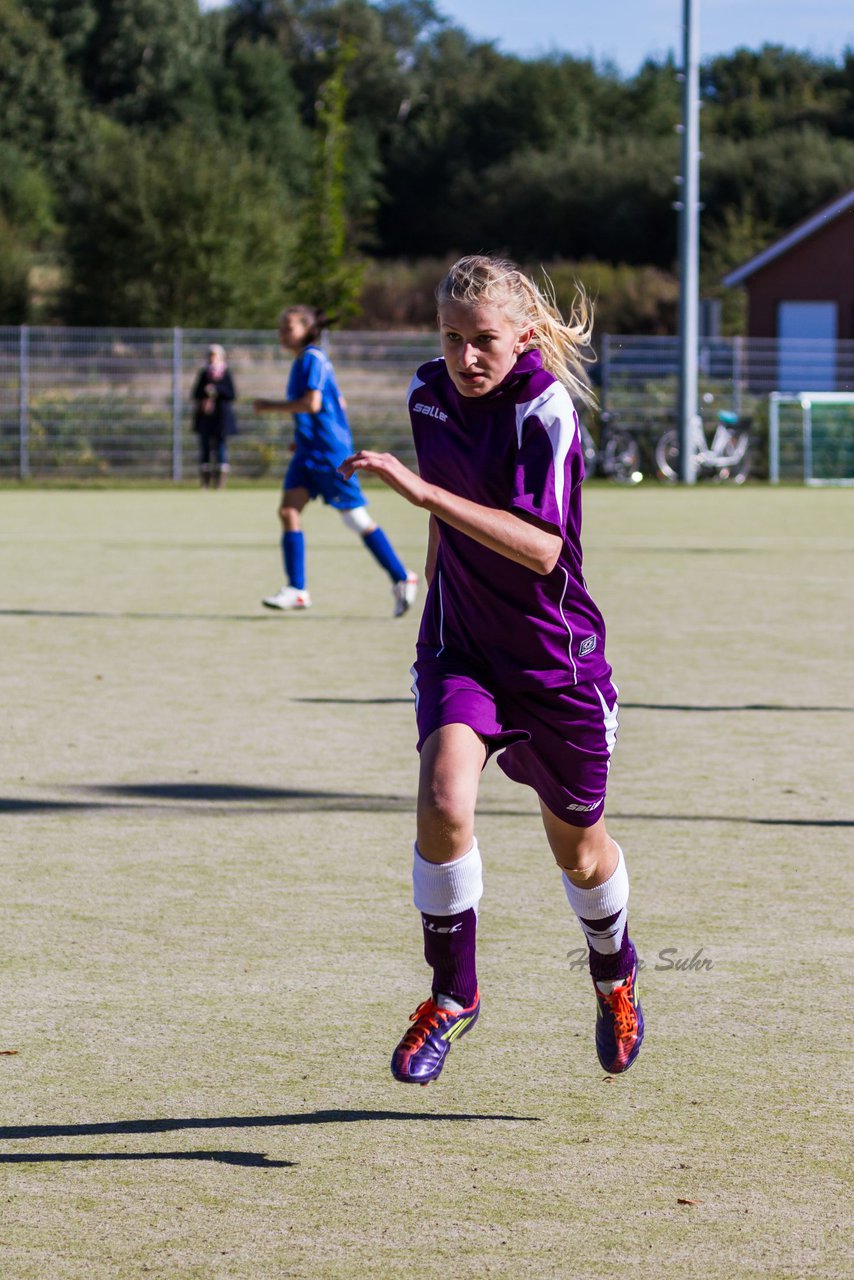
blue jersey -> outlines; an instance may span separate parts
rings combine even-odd
[[[309,345],[297,356],[291,368],[287,390],[288,400],[297,400],[309,391],[320,391],[322,398],[320,412],[314,413],[295,413],[295,439],[298,453],[311,465],[336,468],[353,450],[351,433],[331,362],[325,352],[319,346]]]

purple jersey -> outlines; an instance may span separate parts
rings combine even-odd
[[[436,569],[425,604],[419,639],[419,654],[447,650],[488,671],[500,687],[518,690],[561,687],[611,676],[605,653],[605,629],[602,617],[587,589],[582,572],[580,489],[584,471],[577,416],[566,388],[542,366],[540,352],[524,352],[500,387],[483,398],[463,397],[454,387],[442,358],[421,366],[411,384],[408,401],[420,473],[425,480],[484,506],[532,516],[562,536],[559,559],[551,572],[543,576],[486,547],[438,519],[441,534]]]

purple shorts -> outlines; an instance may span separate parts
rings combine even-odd
[[[418,751],[434,730],[451,723],[465,723],[486,741],[489,756],[499,752],[498,766],[513,780],[531,786],[551,813],[574,826],[589,827],[599,820],[603,813],[608,772],[617,731],[618,692],[608,676],[562,689],[543,689],[537,693],[493,693],[484,682],[484,674],[446,651],[440,656],[420,655],[412,669],[418,731]]]

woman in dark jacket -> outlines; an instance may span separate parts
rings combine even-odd
[[[223,488],[229,467],[227,445],[228,437],[238,433],[233,407],[235,388],[226,364],[226,355],[223,346],[215,344],[209,348],[207,365],[198,373],[191,396],[196,406],[192,430],[199,435],[199,454],[200,480],[202,487]]]

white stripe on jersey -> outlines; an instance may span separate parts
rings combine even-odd
[[[408,405],[414,392],[420,387],[425,385],[424,381],[419,378],[416,373],[412,378],[406,394],[406,403]]]
[[[444,636],[444,605],[442,591],[442,576],[441,571],[437,571],[437,591],[439,602],[440,611],[439,626],[439,639],[440,645],[437,656],[444,652],[445,647]]]
[[[610,709],[598,685],[594,685],[597,695],[602,706],[605,732],[606,747],[609,755],[609,768],[610,766],[610,757],[613,752],[616,741],[618,726],[618,692],[612,682],[611,686],[614,691],[614,706]]]
[[[563,566],[558,566],[563,574],[565,581],[564,590],[560,598],[559,606],[561,617],[567,630],[569,639],[567,652],[572,668],[574,685],[578,683],[578,673],[572,650],[573,650],[574,636],[571,626],[564,610],[564,601],[569,588],[570,579],[567,569]]]
[[[569,393],[562,383],[556,382],[532,401],[521,403],[516,406],[517,445],[521,446],[524,423],[529,416],[536,416],[548,435],[553,450],[554,462],[555,497],[562,528],[564,520],[563,502],[565,483],[565,461],[578,430],[578,421]]]

